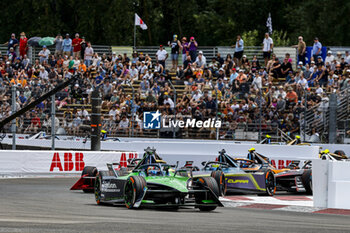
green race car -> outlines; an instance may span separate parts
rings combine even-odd
[[[219,188],[217,183],[213,177],[193,177],[192,172],[185,169],[176,169],[177,166],[166,164],[156,153],[154,149],[147,148],[143,158],[131,172],[116,169],[117,164],[107,164],[108,171],[99,171],[94,182],[94,191],[97,204],[104,204],[125,203],[127,208],[137,208],[146,206],[178,208],[181,206],[191,206],[198,208],[202,211],[210,211],[216,209],[217,206],[223,206],[219,199]]]

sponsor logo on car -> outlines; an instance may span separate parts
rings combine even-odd
[[[230,179],[226,182],[230,183],[234,183],[233,184],[237,183],[241,183],[245,184],[249,183],[249,180],[241,180],[235,179],[237,180]]]

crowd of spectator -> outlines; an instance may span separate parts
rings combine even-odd
[[[233,46],[235,52],[222,57],[219,53],[211,59],[207,60],[194,37],[178,39],[177,34],[168,42],[170,57],[162,44],[156,54],[146,54],[134,51],[130,58],[127,54],[99,54],[94,51],[90,42],[76,33],[71,40],[69,33],[64,36],[57,35],[54,46],[49,48],[44,45],[38,54],[39,59],[32,61],[27,56],[28,47],[26,35],[22,32],[19,41],[13,33],[7,43],[8,53],[0,55],[0,120],[11,115],[11,86],[16,86],[17,96],[17,110],[49,90],[69,79],[75,74],[81,74],[80,78],[73,85],[66,88],[56,94],[56,107],[59,114],[54,120],[57,129],[62,128],[69,134],[84,136],[89,132],[91,94],[95,87],[101,91],[103,112],[102,127],[110,135],[146,135],[143,125],[143,112],[159,110],[164,117],[176,114],[178,120],[190,117],[203,120],[218,117],[223,123],[220,132],[220,138],[234,138],[236,129],[256,131],[259,125],[266,134],[278,128],[291,136],[298,134],[300,127],[300,115],[306,107],[310,108],[328,99],[327,93],[343,91],[350,86],[350,56],[348,51],[344,54],[338,53],[335,57],[329,49],[325,61],[321,56],[321,43],[315,38],[311,59],[306,63],[306,44],[300,35],[297,47],[299,62],[293,60],[287,52],[281,61],[273,52],[273,41],[267,32],[263,40],[261,52],[264,59],[259,61],[257,54],[250,59],[244,54],[244,39],[239,34]],[[48,98],[17,120],[18,131],[22,133],[34,133],[42,130],[49,131],[51,124],[50,110],[51,102]],[[192,129],[193,137],[215,138],[215,129]],[[174,90],[170,82],[179,90],[175,101]],[[135,96],[130,91],[131,84],[136,90]],[[315,118],[322,114],[320,110],[315,112]],[[171,63],[167,68],[166,65],[168,58]]]

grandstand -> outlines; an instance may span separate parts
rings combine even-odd
[[[103,127],[111,137],[135,136],[144,137],[169,137],[203,139],[251,140],[256,141],[266,134],[270,134],[275,141],[287,141],[300,133],[306,139],[327,141],[328,134],[327,95],[336,91],[341,99],[338,111],[343,127],[339,126],[344,138],[346,134],[346,124],[349,98],[346,90],[348,75],[348,64],[337,61],[341,66],[341,73],[336,73],[345,81],[319,86],[318,82],[309,82],[317,72],[317,66],[313,66],[310,60],[307,65],[297,63],[297,49],[290,47],[275,47],[273,52],[280,65],[285,61],[291,65],[291,70],[287,74],[271,71],[275,60],[271,60],[270,67],[264,67],[263,55],[260,47],[244,47],[244,54],[248,61],[239,67],[232,59],[235,50],[230,47],[198,47],[198,51],[202,51],[206,61],[205,68],[196,67],[196,62],[191,63],[192,70],[190,74],[185,73],[184,62],[180,56],[178,70],[171,69],[170,56],[166,61],[165,68],[157,73],[156,54],[160,47],[136,47],[136,54],[115,54],[116,58],[112,58],[115,51],[121,51],[126,47],[92,45],[95,55],[96,64],[86,67],[86,71],[80,71],[72,58],[72,68],[64,65],[64,59],[58,66],[58,57],[51,57],[55,51],[55,46],[46,47],[51,51],[50,57],[43,64],[38,64],[41,47],[29,47],[28,54],[30,66],[26,68],[16,65],[16,59],[9,61],[7,47],[0,47],[2,54],[3,103],[1,117],[3,119],[10,114],[10,86],[16,83],[17,93],[26,95],[27,88],[31,91],[31,99],[36,92],[36,86],[40,87],[40,94],[46,91],[56,83],[58,76],[62,75],[62,81],[68,78],[75,72],[81,72],[84,78],[66,90],[56,95],[56,108],[57,126],[63,133],[82,137],[89,135],[91,107],[90,98],[91,89],[96,85],[96,77],[101,76],[103,80],[101,84]],[[219,118],[223,123],[220,129],[177,128],[173,129],[147,130],[143,129],[143,111],[152,111],[158,109],[165,115],[173,115],[176,109],[177,118],[190,117],[205,119],[212,117]],[[17,120],[17,133],[35,133],[39,131],[50,133],[50,101],[44,101],[41,106],[37,106],[32,113]],[[146,66],[151,72],[152,78],[147,78],[148,86],[144,88],[143,79],[144,73],[132,78],[129,73],[116,78],[118,65],[123,72],[130,72],[131,64],[136,63],[136,69],[140,72],[145,55],[147,60]],[[327,80],[335,78],[336,68],[322,62],[322,71],[327,72]],[[169,96],[172,101],[176,99],[175,108],[169,108],[163,102],[165,96]],[[17,108],[28,104],[30,99],[17,96]],[[149,101],[147,95],[151,91],[155,98],[155,105],[148,108]],[[231,69],[234,68],[244,80],[232,79]],[[327,48],[345,55],[346,48],[338,47]],[[300,84],[300,75],[308,73],[307,84]],[[21,74],[27,82],[26,87],[18,84]],[[33,120],[37,116],[41,123],[33,127]],[[115,91],[117,101],[112,102],[111,97]],[[42,68],[49,74],[54,78],[47,78]],[[125,127],[121,122],[125,115]],[[10,133],[10,125],[7,125],[6,130]],[[11,66],[11,75],[6,71]],[[24,61],[19,57],[19,65]],[[218,63],[217,70],[212,66]],[[321,112],[316,117],[314,112]],[[304,124],[304,113],[307,118]],[[171,48],[166,48],[169,54]],[[260,78],[260,83],[255,82]],[[133,123],[133,112],[135,119]]]

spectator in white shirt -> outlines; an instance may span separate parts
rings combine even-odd
[[[334,56],[332,55],[332,51],[328,51],[327,54],[326,58],[325,59],[325,64],[329,63],[328,64],[330,65],[334,59]]]
[[[160,45],[159,49],[156,54],[157,61],[164,67],[165,67],[165,62],[168,57],[168,54],[166,50],[164,50],[163,45]]]
[[[319,84],[316,85],[316,89],[315,93],[318,94],[322,94],[324,92],[322,88],[322,86],[321,88]]]
[[[116,115],[119,114],[119,111],[117,110],[115,105],[114,104],[109,112],[109,116],[112,116],[114,121],[115,119],[116,121]]]
[[[271,54],[273,47],[273,41],[271,37],[270,38],[269,33],[265,33],[265,37],[263,41],[263,54],[265,61],[265,68],[267,64],[269,59],[270,59]]]
[[[202,51],[199,51],[198,55],[195,61],[195,64],[196,62],[198,68],[204,69],[206,66],[206,57],[204,56]]]
[[[255,77],[252,83],[253,88],[256,89],[260,90],[262,87],[262,79],[260,75],[259,75],[255,76]]]
[[[119,130],[126,133],[127,134],[128,134],[129,126],[129,121],[125,115],[124,116],[123,114],[122,119],[119,123],[118,128]]]
[[[174,103],[172,99],[168,97],[170,96],[166,95],[164,97],[164,104],[163,102],[164,106],[167,104],[169,104],[171,109],[175,108],[174,107]]]
[[[136,69],[136,65],[137,64],[133,63],[131,69],[129,70],[129,74],[132,81],[137,80],[138,80],[138,70]]]
[[[194,100],[194,101],[198,102],[196,101],[199,101],[200,97],[202,97],[202,94],[198,92],[200,91],[196,90],[192,97]]]
[[[301,74],[300,77],[299,82],[298,80],[297,84],[302,86],[304,89],[307,88],[308,88],[308,83],[306,79],[305,79],[303,74]]]
[[[41,79],[46,79],[47,81],[48,77],[48,73],[45,69],[44,67],[40,67],[40,71],[39,76]]]

